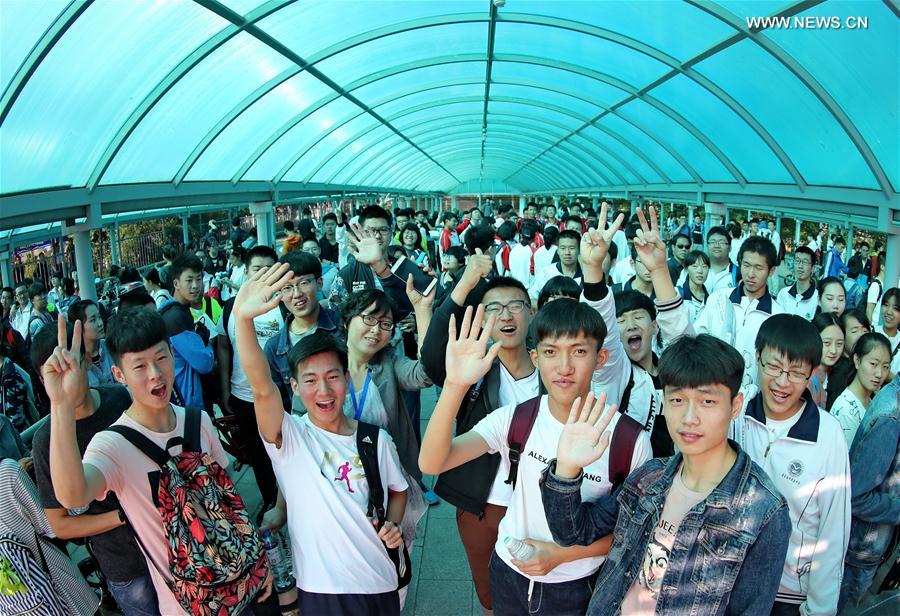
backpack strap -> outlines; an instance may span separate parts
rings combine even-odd
[[[369,489],[369,500],[366,513],[367,517],[375,517],[381,527],[387,517],[384,506],[384,489],[382,484],[377,454],[379,427],[365,422],[359,421],[357,429],[357,449]]]
[[[630,398],[634,385],[634,366],[631,365],[628,382],[622,393],[618,408],[619,413],[623,415],[627,415],[627,410],[630,403]]]
[[[117,424],[109,427],[107,431],[113,432],[119,434],[161,468],[165,466],[171,457],[169,453],[151,441],[148,437],[136,430],[127,426]]]
[[[533,427],[540,407],[541,395],[516,405],[507,435],[507,442],[509,449],[510,470],[509,475],[505,483],[515,487],[517,478],[517,471],[521,453]]]
[[[634,449],[638,436],[643,430],[643,426],[631,417],[627,415],[620,415],[610,441],[609,479],[614,488],[623,483],[630,472]]]
[[[185,409],[185,424],[183,446],[182,451],[199,452],[201,451],[200,435],[201,417],[203,410],[197,407],[189,407]]]

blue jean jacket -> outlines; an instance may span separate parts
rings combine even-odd
[[[787,503],[765,473],[735,443],[730,442],[738,457],[732,469],[708,497],[685,515],[677,532],[656,606],[656,614],[721,614],[768,615],[772,609],[788,547],[791,525]],[[562,546],[587,545],[613,532],[613,544],[601,570],[588,611],[591,616],[619,614],[623,600],[638,575],[651,537],[658,522],[675,473],[682,463],[681,453],[669,458],[651,460],[632,473],[617,493],[594,502],[582,503],[580,492],[582,476],[568,481],[555,476],[555,459],[545,471],[541,483],[545,514],[555,541]]]
[[[846,562],[861,568],[877,567],[891,542],[895,528],[900,522],[900,375],[896,375],[891,382],[883,387],[870,404],[854,439],[850,452],[852,499],[852,521]]]

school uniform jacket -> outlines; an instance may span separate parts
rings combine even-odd
[[[788,313],[799,316],[811,321],[815,315],[818,304],[818,292],[815,286],[811,284],[809,288],[801,294],[798,294],[796,283],[789,287],[783,288],[778,294],[776,302]]]
[[[756,386],[745,387],[745,411],[732,423],[729,434],[769,476],[787,500],[793,528],[776,601],[795,603],[806,602],[802,614],[836,614],[845,552],[848,544],[851,519],[850,469],[847,446],[840,425],[837,420],[814,404],[808,390],[805,394],[806,403],[797,422],[786,435],[778,438],[770,431],[763,408],[762,396]]]

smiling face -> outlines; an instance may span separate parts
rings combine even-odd
[[[882,304],[882,317],[884,329],[890,331],[896,331],[900,322],[900,305],[893,298],[889,298],[886,302]]]
[[[174,381],[174,359],[168,341],[162,341],[143,351],[124,353],[112,370],[113,374],[117,381],[127,386],[134,401],[147,408],[160,409],[167,407],[169,403]]]
[[[794,263],[795,276],[798,281],[808,281],[812,274],[812,260],[808,254],[802,254],[802,253],[795,256]]]
[[[730,389],[724,384],[711,384],[694,387],[665,387],[663,405],[663,410],[668,431],[678,450],[686,457],[702,455],[727,446],[727,437],[730,423],[740,413],[744,394],[738,394],[732,401]]]
[[[717,262],[721,261],[727,258],[730,245],[729,238],[725,236],[717,234],[714,234],[709,236],[707,243],[709,258]]]
[[[359,314],[351,318],[347,327],[347,341],[349,352],[369,356],[374,355],[388,344],[393,334],[394,324],[392,316],[388,313],[378,312],[374,302]]]
[[[627,311],[616,318],[620,331],[620,339],[630,360],[639,364],[645,360],[652,353],[652,340],[658,330],[657,324],[646,310],[642,309]]]
[[[578,337],[562,336],[542,339],[530,353],[533,362],[539,371],[541,380],[545,385],[551,398],[568,410],[576,397],[586,395],[589,389],[593,372],[604,364],[607,358],[607,351],[600,348],[600,344],[597,340],[580,335]]]
[[[844,311],[845,307],[845,291],[842,284],[838,282],[834,282],[826,285],[823,289],[819,301],[822,312],[834,314],[839,317]]]
[[[402,242],[405,247],[413,248],[416,247],[418,237],[415,231],[409,230],[404,230],[402,233]]]
[[[496,321],[490,336],[494,341],[500,343],[502,348],[512,350],[524,345],[533,316],[529,298],[520,289],[511,287],[493,288],[486,292],[482,301],[486,308],[485,313],[486,318],[496,309]],[[514,311],[522,308],[518,313]]]
[[[16,300],[21,308],[25,308],[28,304],[29,300],[28,295],[28,291],[27,286],[21,285],[15,288],[15,296]]]
[[[787,419],[799,410],[801,398],[809,385],[809,380],[812,374],[812,367],[809,363],[798,360],[791,361],[781,352],[765,347],[757,356],[758,371],[757,380],[763,399],[764,408],[766,415],[775,419]]]
[[[840,327],[836,325],[830,325],[820,332],[823,347],[822,352],[822,358],[821,362],[824,367],[829,368],[833,367],[840,358],[843,353],[844,347],[844,334]]]
[[[321,279],[316,279],[313,274],[306,274],[295,278],[283,287],[281,291],[282,301],[292,315],[297,319],[304,319],[315,315],[319,307],[317,296],[321,283]]]
[[[890,374],[890,364],[891,358],[887,348],[881,344],[874,344],[867,354],[861,357],[854,355],[854,364],[857,371],[855,378],[866,392],[878,392]]]
[[[292,390],[300,399],[314,424],[319,425],[333,423],[342,412],[347,386],[348,375],[344,370],[336,353],[332,352],[321,352],[299,362],[296,368],[295,375],[291,380]]]

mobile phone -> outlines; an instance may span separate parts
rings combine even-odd
[[[402,255],[396,261],[391,269],[392,273],[399,278],[405,283],[409,275],[413,274],[413,283],[414,289],[422,295],[428,295],[434,288],[437,282],[436,278],[430,276],[422,271],[414,262]]]

